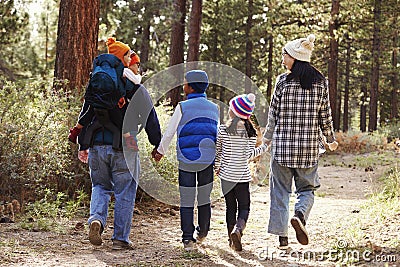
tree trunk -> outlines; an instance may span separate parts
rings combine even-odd
[[[349,91],[350,81],[349,83],[350,77],[350,69],[351,43],[348,34],[345,34],[346,44],[347,44],[346,51],[346,57],[345,78],[345,85],[344,100],[343,107],[344,105],[343,122],[343,132],[347,132],[349,128]]]
[[[245,31],[246,41],[246,75],[249,79],[246,78],[245,83],[245,93],[250,93],[251,91],[251,86],[252,68],[251,70],[252,63],[253,45],[251,32],[253,21],[252,16],[253,18],[253,0],[248,0],[248,13]]]
[[[360,131],[362,132],[366,132],[366,126],[367,108],[367,95],[366,78],[363,77],[362,79],[361,86],[362,86],[361,90],[360,109]]]
[[[267,99],[268,103],[269,103],[272,97],[272,93],[273,83],[272,79],[273,67],[273,50],[274,42],[273,35],[271,34],[268,39],[268,69],[267,88]]]
[[[80,95],[87,82],[92,65],[92,61],[97,54],[97,50],[99,26],[100,0],[89,0],[85,1],[77,0],[61,0],[60,5],[57,38],[55,68],[54,76],[56,81],[54,85],[55,89],[63,89],[66,91],[72,91],[76,95]],[[70,83],[63,83],[66,79]],[[60,85],[58,82],[62,82]]]
[[[332,0],[331,13],[331,17],[329,25],[330,45],[330,57],[328,61],[328,76],[329,86],[330,106],[331,104],[333,122],[334,130],[339,130],[340,126],[340,107],[337,102],[337,76],[338,54],[338,42],[336,39],[335,33],[338,29],[338,18],[340,5],[338,0]]]
[[[42,76],[43,78],[47,76],[49,72],[48,73],[49,67],[49,55],[48,51],[49,47],[49,23],[48,14],[50,13],[49,6],[47,3],[46,8],[45,27],[45,53],[44,57],[45,61],[45,68],[42,74]]]
[[[219,55],[218,47],[219,43],[218,38],[219,40],[219,30],[218,25],[212,25],[212,29],[211,30],[212,34],[211,51],[211,58],[216,62],[220,62]],[[224,118],[224,108],[222,104],[224,100],[224,90],[221,88],[216,84],[212,84],[210,85],[212,89],[206,94],[209,95],[210,93],[210,97],[216,99],[218,98],[220,102],[219,106],[220,114],[220,118]],[[215,5],[213,11],[215,17],[218,17],[220,13],[219,2],[217,1],[216,0]],[[222,75],[218,75],[219,68],[214,64],[212,70],[212,77],[219,77]],[[216,83],[220,81],[215,81]]]
[[[368,131],[371,132],[375,131],[377,128],[377,124],[378,120],[377,116],[378,112],[378,98],[379,76],[379,69],[380,65],[379,61],[380,55],[380,28],[381,6],[381,0],[375,0],[374,9],[374,27],[373,36],[372,59],[371,81],[370,94],[369,117]]]
[[[144,27],[143,29],[142,38],[140,49],[140,53],[141,67],[142,71],[146,73],[147,69],[146,63],[147,63],[149,59],[150,43],[150,21],[148,21]]]
[[[398,64],[397,57],[398,59],[398,46],[397,48],[398,40],[398,29],[396,29],[397,21],[398,16],[397,18],[396,14],[394,17],[395,17],[393,24],[394,33],[393,40],[392,64],[393,72],[392,84],[391,101],[391,114],[390,119],[395,119],[399,118],[399,114],[398,111],[399,107],[398,92],[399,85],[398,76],[399,75]]]
[[[192,0],[192,5],[190,18],[189,31],[188,50],[188,54],[187,61],[189,62],[194,61],[198,61],[199,59],[200,34],[202,15],[202,0]],[[196,65],[191,64],[191,68],[194,69],[196,68]]]
[[[180,64],[184,62],[184,40],[185,28],[186,6],[186,0],[174,0],[174,14],[173,16],[174,20],[172,24],[171,44],[170,51],[170,66]],[[168,94],[168,98],[171,105],[175,107],[181,99],[182,85],[171,90]],[[182,82],[183,80],[183,71],[184,71],[183,67],[181,73],[176,73],[175,79]]]

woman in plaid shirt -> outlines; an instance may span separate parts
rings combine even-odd
[[[308,233],[305,228],[306,221],[314,202],[314,192],[320,185],[317,172],[319,151],[318,139],[321,130],[331,150],[335,150],[338,146],[334,136],[327,80],[319,71],[310,64],[310,59],[314,44],[315,37],[312,33],[306,38],[301,38],[289,42],[284,46],[282,56],[282,64],[286,66],[288,71],[277,78],[274,93],[270,105],[267,128],[264,136],[267,144],[272,142],[271,157],[270,196],[270,215],[268,232],[279,236],[279,249],[288,249],[289,196],[290,197],[293,178],[295,183],[296,193],[295,213],[290,221],[296,233],[297,240],[303,245],[307,245],[309,241]]]

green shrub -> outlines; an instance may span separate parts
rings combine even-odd
[[[67,141],[68,128],[72,123],[72,118],[77,116],[80,105],[71,102],[66,93],[53,90],[52,83],[48,82],[29,81],[24,83],[15,83],[7,81],[1,81],[0,87],[0,195],[6,198],[16,198],[23,202],[36,200],[45,194],[45,188],[50,188],[56,191],[62,191],[72,195],[75,191],[76,183],[75,179],[79,170],[76,166],[76,152]]]
[[[381,192],[378,195],[385,199],[396,199],[400,198],[400,170],[397,165],[396,166],[392,168],[387,172],[386,176],[381,179],[383,183],[383,188]]]
[[[29,203],[26,208],[26,212],[21,223],[21,228],[38,231],[50,231],[55,230],[58,232],[65,232],[62,222],[72,218],[82,209],[87,212],[88,210],[85,204],[88,200],[88,195],[81,190],[76,191],[78,196],[75,200],[67,200],[67,196],[62,192],[55,192],[50,189],[45,189],[44,197],[32,203]],[[85,216],[88,214],[78,214],[81,216]]]
[[[392,122],[389,124],[382,125],[378,130],[377,132],[381,134],[386,137],[389,143],[393,141],[394,140],[399,140],[400,138],[400,120],[396,122]]]

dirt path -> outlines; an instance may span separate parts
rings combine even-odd
[[[198,247],[198,251],[193,253],[184,252],[180,243],[179,212],[174,215],[163,212],[165,207],[146,207],[140,204],[138,206],[139,214],[134,215],[131,239],[134,243],[135,251],[111,251],[111,238],[112,229],[108,228],[102,236],[106,239],[102,247],[95,248],[89,244],[86,227],[80,225],[85,224],[86,218],[81,218],[63,223],[67,228],[67,233],[45,232],[31,232],[18,228],[18,224],[0,224],[0,266],[170,266],[298,266],[335,266],[335,262],[324,260],[316,257],[333,249],[336,241],[352,243],[343,232],[347,225],[360,216],[359,209],[366,201],[365,194],[371,191],[373,183],[385,168],[377,168],[372,172],[365,172],[364,168],[348,166],[321,166],[319,171],[322,185],[316,196],[315,204],[307,226],[311,239],[308,247],[297,244],[293,228],[289,228],[289,239],[291,250],[284,254],[276,248],[278,237],[267,234],[266,230],[268,219],[269,199],[268,186],[259,187],[252,195],[251,213],[243,240],[243,251],[239,253],[234,252],[228,247],[226,233],[224,200],[220,199],[213,203],[211,231],[205,243]],[[378,235],[372,233],[368,238],[374,244],[380,244],[387,238],[394,237],[400,240],[400,217],[391,228],[385,229]],[[400,256],[397,250],[396,262],[390,262],[386,265],[380,262],[364,263],[360,266],[400,266]],[[385,247],[381,253],[394,253]],[[303,254],[311,253],[308,259],[304,259]]]

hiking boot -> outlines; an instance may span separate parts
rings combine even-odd
[[[305,227],[306,222],[305,221],[303,213],[299,211],[296,211],[294,216],[292,217],[290,221],[296,233],[296,237],[299,243],[303,245],[307,245],[309,242],[309,237]]]
[[[201,231],[199,226],[197,226],[196,229],[196,243],[199,242],[197,243],[201,243],[206,239],[207,233]]]
[[[133,249],[133,245],[130,241],[129,243],[123,241],[117,240],[113,240],[112,243],[113,243],[112,246],[112,250],[133,250],[134,248]]]
[[[102,225],[100,221],[98,220],[94,220],[90,223],[89,230],[89,240],[92,245],[99,246],[102,244],[101,231],[102,233]]]
[[[228,233],[228,237],[229,247],[233,248],[232,245],[232,243],[231,234],[234,228],[234,225],[228,225],[227,227]]]
[[[245,229],[246,223],[243,219],[239,218],[238,219],[236,224],[234,227],[233,231],[231,232],[232,248],[236,251],[242,251],[241,237],[242,237],[244,229]]]
[[[288,245],[288,237],[280,236],[279,237],[279,244],[278,249],[283,250],[287,250],[289,248]]]
[[[191,240],[183,240],[184,250],[188,252],[193,250],[195,245],[195,241]]]

